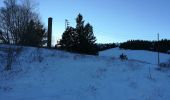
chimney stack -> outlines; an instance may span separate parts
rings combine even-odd
[[[52,35],[52,18],[50,16],[48,19],[48,38],[47,47],[50,48],[51,48]]]

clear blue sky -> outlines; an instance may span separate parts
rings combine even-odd
[[[39,12],[44,23],[47,27],[47,23],[48,17],[53,17],[53,42],[56,42],[56,39],[60,39],[62,34],[64,31],[65,27],[64,23],[65,19],[69,20],[71,26],[75,26],[75,19],[79,12],[80,13],[84,16],[85,21],[91,23],[94,29],[94,33],[97,38],[97,42],[104,42],[102,43],[111,42],[120,42],[125,41],[131,39],[136,39],[155,40],[158,32],[159,34],[160,32],[160,38],[165,38],[170,39],[170,0],[36,0],[39,4]]]

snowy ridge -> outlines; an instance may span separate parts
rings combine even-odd
[[[106,51],[100,53],[100,56],[89,56],[69,53],[61,51],[24,47],[16,62],[13,65],[13,69],[18,69],[9,72],[1,71],[0,74],[0,100],[169,100],[170,96],[170,71],[168,70],[160,71],[162,70],[156,70],[157,67],[154,62],[150,62],[147,60],[151,64],[140,62],[135,60],[145,61],[141,58],[138,59],[134,57],[133,60],[125,61],[123,62],[117,58],[119,54],[115,52],[122,52],[118,49],[113,49]],[[169,55],[163,56],[165,61],[168,59]],[[152,55],[152,52],[142,51],[143,53],[147,53]],[[129,54],[137,52],[128,50]],[[134,56],[127,54],[129,58]],[[3,67],[2,64],[0,67]]]

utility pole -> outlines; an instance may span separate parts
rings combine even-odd
[[[158,40],[157,46],[158,54],[158,67],[160,64],[160,53],[159,49],[160,51],[159,40],[159,33],[157,34]]]

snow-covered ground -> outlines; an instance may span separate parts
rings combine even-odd
[[[119,58],[119,57],[122,53],[126,55],[127,55],[128,59],[133,60],[141,61],[144,62],[152,64],[158,64],[158,53],[156,52],[141,50],[127,50],[116,48],[112,49],[111,49],[104,51],[100,52],[100,56],[110,57],[114,57]],[[168,62],[166,61],[170,60],[170,55],[162,53],[159,54],[160,60],[160,62]]]
[[[0,100],[170,100],[170,70],[157,70],[156,61],[152,61],[152,56],[156,56],[153,52],[143,51],[132,51],[128,50],[123,52],[128,55],[128,58],[133,60],[123,61],[123,62],[117,58],[122,52],[122,50],[116,49],[111,49],[100,53],[100,56],[89,56],[69,53],[61,51],[43,49],[29,48],[22,48],[22,51],[16,59],[16,62],[12,65],[13,70],[8,72],[3,71],[1,70],[0,75]],[[162,61],[165,61],[170,58],[169,55],[162,54]],[[4,67],[4,65],[0,64],[1,69]]]

